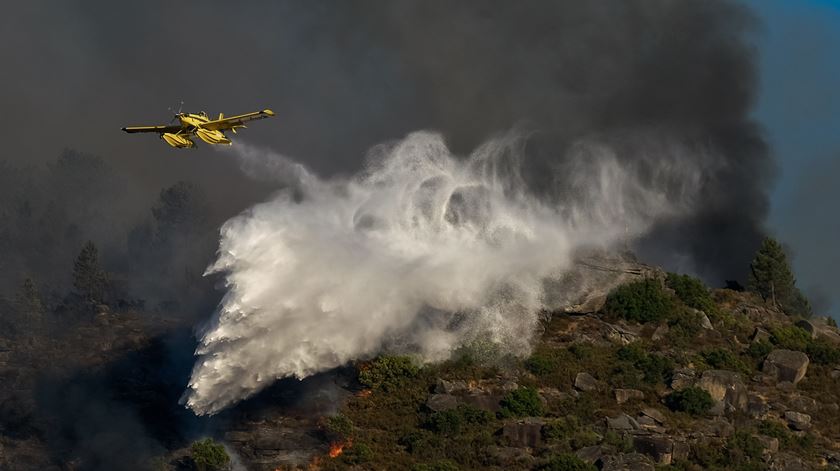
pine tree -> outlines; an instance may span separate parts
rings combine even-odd
[[[73,277],[73,284],[76,290],[89,302],[96,304],[102,303],[104,299],[107,285],[107,280],[106,275],[99,262],[98,251],[95,245],[92,241],[88,241],[83,247],[74,264]]]
[[[808,317],[812,314],[809,302],[796,286],[796,281],[783,247],[774,238],[766,237],[750,265],[750,273],[748,281],[748,288],[752,291],[757,293],[766,301],[781,309],[789,315],[796,314]]]
[[[40,319],[44,312],[44,304],[34,281],[30,278],[26,278],[20,288],[15,298],[15,303],[17,311],[28,319],[36,321]]]

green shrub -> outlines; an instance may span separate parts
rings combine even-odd
[[[840,349],[821,339],[816,340],[812,340],[806,348],[805,351],[811,361],[818,364],[827,365],[832,365],[840,362]]]
[[[700,353],[701,356],[708,365],[715,369],[729,370],[739,372],[746,374],[750,374],[750,368],[737,356],[728,350],[724,349],[715,349]]]
[[[531,372],[536,375],[541,376],[553,373],[559,366],[559,365],[555,358],[544,354],[535,353],[525,361],[525,367]]]
[[[676,296],[686,305],[695,309],[703,311],[710,316],[714,316],[718,310],[710,292],[701,280],[687,275],[681,275],[673,273],[668,273],[666,280],[666,285],[675,291]]]
[[[191,457],[196,467],[200,471],[211,471],[225,469],[230,462],[230,458],[222,445],[209,438],[194,442],[191,446]]]
[[[503,417],[518,417],[541,416],[543,413],[543,405],[538,393],[535,389],[527,387],[523,387],[507,393],[502,399],[500,403],[502,407],[500,414]]]
[[[327,418],[325,428],[330,441],[344,440],[351,436],[353,431],[353,423],[349,418],[341,414],[340,414]]]
[[[800,351],[805,351],[812,340],[810,333],[797,326],[787,326],[775,328],[771,330],[771,342],[781,348]]]
[[[597,468],[593,465],[586,462],[572,454],[560,454],[552,457],[545,463],[538,466],[534,469],[541,471],[597,471]]]
[[[366,443],[354,443],[347,451],[342,454],[342,461],[347,463],[356,465],[370,462],[374,459],[375,455],[372,449]]]
[[[641,372],[643,381],[649,384],[656,384],[668,381],[673,372],[674,364],[671,359],[661,355],[648,353],[644,346],[637,341],[619,349],[616,354],[618,359],[631,363],[635,368]]]
[[[457,408],[433,413],[429,418],[426,424],[431,431],[444,435],[455,435],[460,433],[463,426],[470,425],[485,425],[494,419],[493,415],[487,411],[470,406],[460,405]]]
[[[604,308],[607,313],[625,318],[630,321],[642,323],[662,320],[668,317],[676,305],[673,299],[658,280],[647,279],[620,286],[608,295]]]
[[[414,363],[411,357],[405,356],[382,356],[362,366],[359,373],[359,382],[372,389],[380,389],[388,391],[395,390],[401,386],[407,378],[412,378],[416,376],[418,372],[418,368]]]
[[[687,308],[682,307],[674,310],[668,320],[669,332],[668,336],[672,343],[679,344],[684,344],[686,340],[693,342],[698,334],[703,330],[700,313]]]
[[[832,327],[837,328],[838,326],[837,321],[832,317],[827,317],[826,320],[827,324]]]
[[[733,435],[727,442],[726,448],[731,462],[740,464],[758,460],[762,458],[764,447],[758,439],[750,433],[745,431],[736,431]]]
[[[414,465],[411,469],[413,471],[459,471],[459,467],[451,461],[447,460],[442,460],[432,464],[418,464]]]
[[[772,344],[766,341],[752,342],[746,351],[749,356],[756,359],[762,359],[766,357],[774,348]]]
[[[696,387],[690,387],[670,394],[666,399],[666,403],[668,407],[675,411],[679,411],[686,412],[693,415],[701,415],[707,413],[714,404],[712,397],[707,391]]]

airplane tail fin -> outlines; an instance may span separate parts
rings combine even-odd
[[[219,113],[218,120],[220,120],[224,118],[224,114],[223,113]]]

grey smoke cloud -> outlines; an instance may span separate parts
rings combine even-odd
[[[208,197],[227,214],[267,195],[272,188],[243,178],[229,159],[204,147],[192,153],[175,153],[150,136],[125,136],[116,131],[122,125],[167,120],[165,108],[183,98],[189,107],[230,113],[271,106],[279,113],[274,123],[246,130],[249,141],[299,158],[319,175],[349,174],[361,167],[363,153],[371,146],[421,128],[439,130],[456,153],[466,153],[492,135],[519,125],[533,131],[531,169],[525,173],[531,188],[544,193],[559,186],[542,178],[561,162],[564,148],[581,137],[594,134],[632,146],[640,131],[690,143],[701,142],[727,158],[731,164],[706,177],[707,207],[678,224],[662,227],[642,249],[654,261],[673,265],[679,262],[715,281],[740,276],[758,237],[767,210],[766,189],[773,172],[762,136],[749,117],[756,81],[753,50],[749,41],[755,22],[747,10],[730,1],[660,1],[412,2],[260,2],[243,5],[209,1],[201,4],[80,2],[14,4],[1,21],[2,57],[11,73],[4,75],[0,96],[5,110],[0,126],[15,130],[17,139],[7,144],[3,157],[14,161],[48,159],[67,144],[104,156],[154,193],[164,184],[186,178],[211,189]]]

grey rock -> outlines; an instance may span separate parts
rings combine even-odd
[[[840,379],[840,369],[835,369],[831,371],[830,376],[833,379]]]
[[[493,412],[497,412],[501,409],[500,404],[502,397],[501,395],[485,394],[467,394],[469,395],[459,396],[459,400],[463,403],[477,408]]]
[[[764,418],[767,414],[769,412],[770,408],[765,399],[758,395],[752,394],[748,396],[747,413],[752,417],[756,419],[760,419]]]
[[[518,447],[523,447],[536,448],[542,442],[542,428],[544,424],[543,420],[531,419],[508,423],[503,426],[501,434],[511,446]]]
[[[441,394],[451,394],[468,391],[469,387],[468,382],[461,380],[456,380],[450,381],[442,379],[439,379],[437,383],[435,388],[435,392]]]
[[[699,314],[699,318],[701,327],[707,330],[714,330],[714,328],[710,320],[705,312],[701,311],[695,311]]]
[[[576,375],[574,383],[574,387],[581,391],[587,392],[599,390],[599,383],[593,376],[585,372],[581,372]]]
[[[707,391],[712,397],[721,412],[727,412],[742,411],[746,410],[748,401],[747,390],[741,378],[740,374],[730,371],[722,370],[708,370],[703,373],[696,386]]]
[[[840,343],[840,331],[836,328],[828,324],[825,318],[815,318],[811,319],[803,319],[796,322],[796,325],[809,333],[812,339],[823,339],[836,345]]]
[[[636,436],[633,440],[634,449],[638,452],[650,456],[658,465],[668,465],[672,463],[673,442],[670,438],[662,437],[640,436]]]
[[[458,399],[456,396],[449,394],[431,394],[426,402],[426,406],[433,411],[438,412],[454,409],[458,406]]]
[[[804,431],[810,429],[811,425],[811,416],[807,414],[794,411],[788,411],[783,415],[792,429],[800,431]]]
[[[761,327],[756,327],[751,337],[751,342],[770,342],[771,335],[768,331]]]
[[[582,460],[588,463],[593,464],[597,462],[601,457],[617,453],[615,447],[608,445],[597,445],[582,448],[576,451],[575,455]]]
[[[768,454],[777,453],[779,450],[779,445],[780,443],[778,438],[760,435],[756,437],[758,441],[762,444],[763,448],[763,453]]]
[[[680,442],[678,441],[673,443],[672,457],[676,462],[676,460],[683,461],[688,460],[691,450],[691,446],[685,442]]]
[[[640,453],[626,453],[624,454],[609,455],[601,457],[596,464],[602,471],[655,471],[655,466],[648,457]]]
[[[771,352],[765,360],[762,369],[766,373],[773,377],[779,382],[787,381],[795,385],[805,376],[810,362],[806,354],[796,351],[781,349],[776,349]]]
[[[615,431],[626,431],[639,430],[641,427],[639,423],[633,418],[626,414],[621,414],[616,417],[612,418],[606,418],[606,423],[608,428]]]
[[[619,388],[614,390],[615,397],[618,404],[623,404],[629,401],[634,400],[643,400],[645,396],[643,392],[639,390],[633,389],[623,389]]]
[[[656,328],[651,337],[652,340],[657,341],[665,339],[670,329],[667,324],[662,324]]]
[[[674,370],[670,385],[673,390],[681,390],[693,386],[695,382],[696,376],[695,370],[688,368],[679,368]]]
[[[641,410],[641,412],[643,415],[651,418],[660,424],[665,424],[666,418],[664,414],[658,410],[650,407],[646,407]]]

